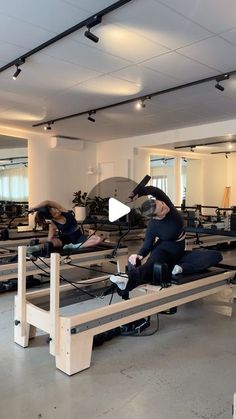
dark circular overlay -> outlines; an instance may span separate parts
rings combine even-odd
[[[137,208],[141,205],[137,201],[131,202],[128,197],[137,185],[135,181],[125,177],[111,177],[100,182],[90,191],[87,198],[86,215],[89,218],[96,216],[101,216],[105,217],[107,215],[108,219],[108,204],[109,198],[114,198],[133,209],[133,208]]]

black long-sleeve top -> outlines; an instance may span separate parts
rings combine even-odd
[[[148,186],[141,189],[138,196],[151,195],[158,200],[162,201],[168,206],[170,210],[162,220],[155,219],[151,219],[148,224],[146,232],[145,239],[143,245],[139,251],[138,254],[144,257],[151,251],[155,242],[157,237],[161,241],[176,241],[181,235],[184,231],[183,224],[183,218],[177,210],[174,205],[166,194],[160,189],[152,186]]]

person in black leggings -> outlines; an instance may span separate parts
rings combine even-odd
[[[183,223],[183,218],[169,198],[161,189],[151,186],[147,186],[140,189],[138,197],[147,195],[151,195],[156,199],[150,199],[144,202],[141,209],[143,215],[152,217],[147,226],[145,238],[143,245],[137,254],[132,254],[129,258],[129,263],[131,267],[126,278],[125,276],[111,276],[111,281],[117,284],[118,288],[129,291],[143,283],[152,282],[154,263],[167,264],[170,272],[173,270],[183,256],[185,251],[185,233]],[[146,257],[150,253],[146,262],[140,266],[136,266],[137,262]],[[137,196],[132,198],[137,198]]]

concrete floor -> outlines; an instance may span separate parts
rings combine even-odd
[[[232,407],[233,395],[236,390],[236,370],[235,366],[236,356],[236,309],[231,318],[210,312],[201,301],[194,302],[179,308],[177,314],[170,316],[160,315],[160,329],[155,335],[147,337],[118,337],[93,350],[92,363],[91,368],[73,376],[69,377],[55,368],[54,358],[50,355],[46,337],[41,335],[32,341],[29,348],[24,349],[13,343],[13,303],[14,293],[0,294],[0,360],[1,370],[0,393],[0,419],[36,419],[40,418],[75,419],[79,418],[130,419],[214,419],[218,418],[225,419],[232,418]]]

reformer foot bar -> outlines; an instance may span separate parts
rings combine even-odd
[[[140,293],[129,300],[122,301],[86,312],[74,315],[61,315],[59,305],[60,284],[59,276],[60,268],[58,254],[51,254],[50,289],[50,311],[45,311],[33,304],[36,293],[26,293],[25,285],[26,283],[25,248],[19,248],[18,294],[15,298],[15,342],[23,347],[27,347],[29,343],[29,338],[35,336],[36,328],[43,330],[50,335],[50,353],[55,356],[56,367],[67,374],[72,375],[90,367],[92,353],[93,337],[97,334],[139,319],[195,300],[226,291],[231,297],[232,293],[230,281],[235,276],[235,271],[226,271],[218,268],[213,272],[201,279],[179,285],[174,285],[162,289],[158,286],[146,285],[140,287]]]
[[[93,248],[81,249],[81,250],[67,255],[66,252],[62,252],[60,261],[61,265],[61,270],[71,269],[69,262],[80,265],[87,266],[104,262],[110,260],[116,261],[120,265],[118,270],[124,272],[127,261],[128,250],[126,246],[117,249],[116,253],[116,257],[113,259],[109,259],[110,254],[115,247],[111,245],[100,244],[97,248]],[[30,260],[24,261],[25,264],[26,276],[36,275],[42,273],[42,269],[49,273],[50,271],[50,266],[48,267],[45,265],[50,265],[50,258],[41,258],[44,260],[37,259],[35,264]],[[8,281],[6,280],[17,278],[18,267],[18,263],[7,263],[0,265],[0,281]]]

